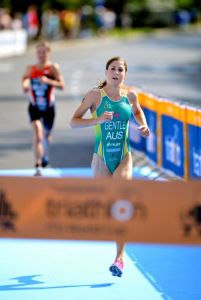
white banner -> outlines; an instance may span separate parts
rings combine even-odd
[[[26,52],[27,46],[27,34],[25,30],[21,29],[22,30],[4,30],[0,31],[0,58],[3,57],[8,57],[17,55],[21,55]]]

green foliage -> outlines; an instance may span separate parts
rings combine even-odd
[[[127,12],[133,12],[141,10],[145,8],[147,3],[147,0],[127,0],[126,2],[125,0],[124,10]]]
[[[0,8],[2,7],[5,8],[3,7],[10,9],[11,9],[11,0],[0,0]]]
[[[135,13],[143,10],[146,11],[150,6],[157,7],[160,1],[160,5],[164,5],[170,2],[175,4],[175,8],[183,8],[190,9],[194,7],[201,10],[201,0],[170,0],[172,1],[164,0],[123,0],[105,0],[105,5],[109,8],[113,10],[118,14],[120,14],[123,12]],[[45,9],[50,8],[55,8],[60,10],[63,9],[71,9],[76,10],[85,5],[89,5],[94,6],[96,0],[30,0],[32,1],[24,0],[0,0],[0,7],[5,7],[10,8],[12,12],[17,11],[25,12],[30,4],[36,5],[40,13]]]
[[[48,6],[51,1],[51,6],[49,6],[49,8],[53,7],[59,9],[59,8],[66,9],[78,9],[84,5],[91,5],[93,4],[93,0],[50,0],[43,0],[43,5],[44,5]]]
[[[181,8],[184,7],[182,8],[186,7],[187,8],[192,6],[194,1],[192,0],[176,0],[177,7]]]
[[[29,6],[33,4],[37,7],[39,12],[40,12],[45,9],[51,8],[60,9],[58,10],[65,9],[78,9],[84,5],[93,5],[94,1],[92,0],[34,0],[30,1],[24,0],[0,0],[0,7],[5,7],[9,8],[13,12],[18,11],[25,12]]]

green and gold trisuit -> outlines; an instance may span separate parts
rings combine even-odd
[[[94,152],[101,157],[112,174],[123,159],[130,150],[128,135],[129,120],[130,120],[132,109],[129,100],[127,96],[123,96],[118,100],[113,100],[109,98],[103,89],[101,89],[101,100],[100,104],[97,108],[92,114],[93,117],[96,118],[102,115],[106,111],[113,111],[113,120],[109,121],[94,126],[96,139]]]

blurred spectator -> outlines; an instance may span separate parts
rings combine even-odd
[[[123,28],[131,28],[132,26],[132,20],[131,16],[127,13],[122,13],[121,18],[121,23]]]
[[[51,40],[54,39],[58,39],[60,34],[60,23],[59,12],[56,10],[47,10],[43,12],[42,17],[42,27],[41,31],[44,38]]]
[[[63,10],[60,15],[61,23],[64,34],[67,37],[74,38],[78,36],[78,34],[80,26],[80,22],[78,14],[76,14],[76,12],[68,10]]]
[[[178,10],[176,13],[176,23],[179,27],[184,28],[186,28],[189,24],[191,20],[191,18],[190,13],[186,10],[180,9],[182,10]]]
[[[115,13],[111,10],[109,9],[105,9],[103,17],[104,19],[104,25],[107,31],[108,30],[113,29],[115,27],[116,21],[116,17]]]
[[[11,26],[13,30],[18,30],[23,28],[22,15],[22,14],[18,12],[16,13],[15,13],[13,18],[12,21]]]
[[[0,28],[1,30],[6,29],[11,29],[11,25],[12,19],[10,15],[9,10],[5,8],[0,8]]]
[[[115,26],[116,21],[116,17],[115,13],[111,10],[108,9],[103,6],[99,6],[95,8],[95,21],[96,25],[98,28],[98,33],[104,33],[108,30],[113,29]]]
[[[44,38],[47,38],[48,34],[48,23],[50,12],[50,10],[48,9],[46,10],[44,10],[41,16],[41,33]]]
[[[39,20],[36,7],[34,5],[30,5],[32,6],[29,6],[28,10],[24,17],[24,23],[25,29],[26,29],[28,34],[28,38],[31,40],[36,38],[39,32]]]
[[[93,21],[94,14],[92,6],[88,5],[85,5],[81,8],[80,13],[80,37],[91,37],[93,33],[94,26]]]
[[[95,21],[96,25],[99,30],[100,31],[104,31],[104,13],[105,9],[104,6],[99,6],[95,8]]]

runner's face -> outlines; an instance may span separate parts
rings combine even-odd
[[[113,61],[109,66],[107,71],[106,69],[106,72],[107,82],[112,84],[115,85],[120,85],[124,81],[126,74],[125,66],[123,61]]]
[[[38,60],[40,64],[41,63],[42,64],[46,62],[48,59],[49,52],[47,48],[43,46],[38,46],[40,47],[37,47],[36,51]]]

